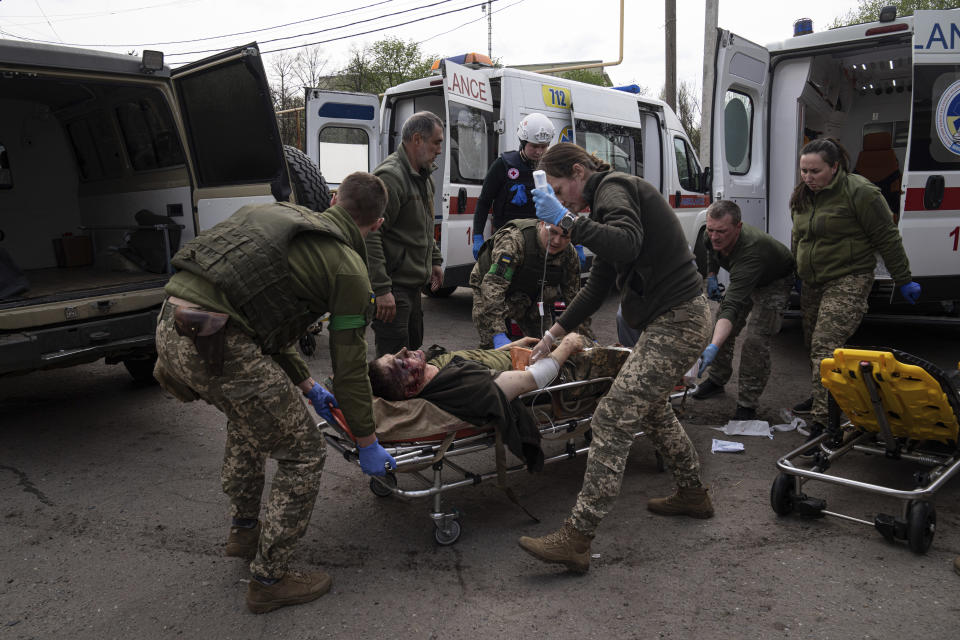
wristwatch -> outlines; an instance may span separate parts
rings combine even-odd
[[[569,233],[572,227],[577,220],[577,216],[573,214],[568,211],[561,219],[558,223],[558,225],[564,232]]]

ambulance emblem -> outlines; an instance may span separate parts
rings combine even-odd
[[[943,93],[937,105],[935,116],[935,124],[940,142],[953,154],[960,155],[960,80],[952,83]]]
[[[519,176],[519,171],[516,167],[511,167],[510,169],[509,167],[507,174],[508,178],[512,180],[516,180]]]

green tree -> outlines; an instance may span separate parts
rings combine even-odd
[[[428,76],[432,63],[436,56],[425,55],[421,52],[419,44],[413,41],[405,42],[398,38],[390,37],[376,41],[372,45],[352,46],[349,61],[338,75],[337,87],[344,90],[373,93],[382,93],[388,88],[407,81]]]
[[[698,151],[700,146],[702,114],[699,95],[700,93],[693,84],[686,81],[680,81],[677,90],[677,115],[694,149]],[[666,101],[665,87],[660,90],[659,99]]]
[[[560,77],[589,84],[605,87],[613,86],[611,81],[602,71],[598,71],[594,69],[579,69],[560,73]]]
[[[835,20],[829,27],[833,28],[876,21],[882,7],[890,5],[896,6],[898,16],[912,15],[918,10],[935,10],[950,9],[960,7],[960,2],[944,0],[858,0],[858,6]]]

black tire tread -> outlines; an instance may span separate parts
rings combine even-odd
[[[305,154],[295,147],[286,144],[283,148],[286,161],[289,168],[292,185],[292,191],[297,203],[314,211],[322,212],[330,206],[331,196],[329,188],[318,166]]]

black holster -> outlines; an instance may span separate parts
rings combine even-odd
[[[200,356],[208,367],[208,372],[214,376],[220,376],[223,372],[225,329],[230,315],[193,308],[176,307],[174,311],[174,322],[177,333],[181,336],[191,338]]]

